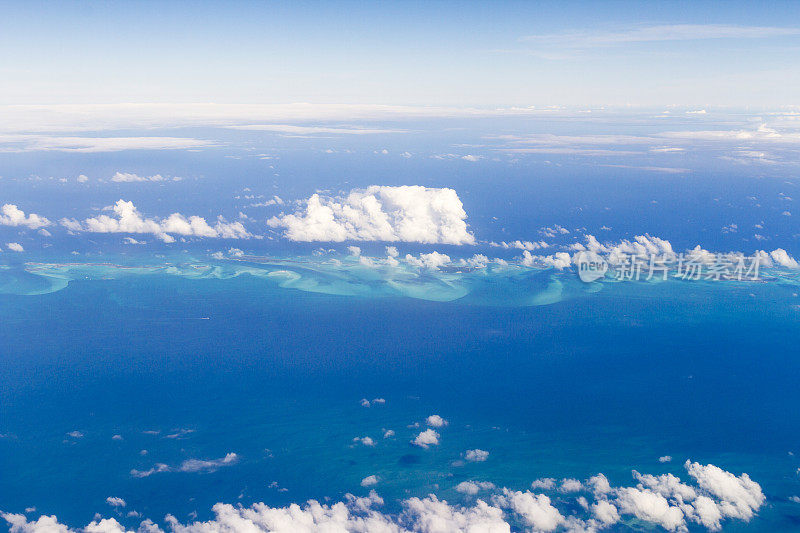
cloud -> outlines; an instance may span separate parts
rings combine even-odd
[[[148,176],[140,176],[134,173],[116,172],[111,179],[112,182],[122,183],[135,182],[153,182],[176,181],[181,181],[182,178],[178,177],[167,178],[159,174]]]
[[[191,138],[169,137],[87,137],[65,136],[21,135],[0,135],[0,152],[18,152],[51,151],[78,153],[88,153],[111,152],[130,150],[159,150],[192,149],[209,147],[217,145],[212,141]]]
[[[213,506],[214,517],[206,522],[181,523],[171,515],[167,515],[166,521],[172,533],[206,533],[210,531],[250,532],[305,531],[312,533],[343,531],[358,533],[384,532],[388,533],[477,531],[489,533],[508,533],[512,526],[525,526],[534,531],[595,531],[615,526],[626,516],[637,517],[643,527],[660,526],[670,531],[688,531],[690,524],[717,532],[726,518],[749,521],[766,501],[760,486],[744,474],[737,476],[712,465],[703,465],[687,461],[685,468],[696,485],[688,485],[672,474],[644,475],[634,471],[635,486],[612,488],[604,475],[599,474],[586,481],[584,495],[576,501],[573,494],[565,496],[559,492],[548,495],[525,490],[498,489],[490,482],[464,481],[455,486],[456,492],[473,497],[483,491],[487,492],[485,499],[477,499],[473,505],[451,504],[431,494],[424,498],[411,498],[401,501],[399,513],[383,513],[376,509],[385,502],[373,489],[365,498],[346,494],[343,501],[327,504],[311,500],[302,505],[294,504],[284,507],[272,507],[259,502],[249,507],[219,503]],[[80,531],[59,523],[55,516],[43,516],[29,522],[25,515],[0,512],[0,516],[10,524],[10,533],[76,533]],[[98,517],[81,531],[87,533],[124,533],[125,529],[114,519],[102,519]],[[162,529],[149,520],[143,520],[139,532],[163,533]],[[554,482],[542,489],[552,491],[556,487]],[[366,485],[371,486],[373,476],[367,476]],[[118,499],[109,497],[109,504]]]
[[[52,225],[48,219],[37,214],[31,213],[27,215],[14,204],[4,204],[0,210],[0,225],[11,226],[17,227],[22,226],[32,229],[37,229]]]
[[[376,485],[379,481],[379,480],[376,475],[371,475],[366,477],[359,483],[363,487],[368,487]]]
[[[235,464],[240,459],[236,453],[228,453],[223,457],[218,459],[208,460],[190,459],[183,461],[177,470],[181,472],[212,472],[217,470],[221,467]]]
[[[466,219],[467,215],[456,192],[448,188],[430,188],[419,186],[380,186],[374,185],[364,189],[354,189],[345,197],[328,198],[315,194],[306,200],[302,209],[294,214],[282,214],[267,221],[270,226],[285,228],[285,236],[292,241],[369,241],[435,243],[461,245],[475,243],[475,238],[467,229]]]
[[[782,248],[779,248],[769,253],[771,259],[777,264],[784,267],[794,269],[800,268],[797,261],[791,256]]]
[[[120,233],[153,234],[165,242],[175,242],[173,235],[238,239],[245,239],[253,237],[240,222],[226,222],[221,216],[212,228],[203,217],[195,216],[186,217],[179,213],[173,213],[168,218],[160,220],[142,217],[132,202],[120,199],[112,208],[114,216],[102,214],[96,217],[86,219],[82,223],[72,219],[61,219],[61,224],[71,231],[83,231],[97,233]]]
[[[428,429],[418,434],[412,442],[415,445],[424,449],[426,449],[430,446],[438,445],[440,436],[434,429]]]
[[[527,525],[531,526],[534,530],[548,532],[556,529],[565,522],[564,516],[552,505],[549,497],[542,494],[534,494],[529,491],[522,492],[518,491],[510,491],[506,489],[502,495],[494,498],[494,503],[500,507],[509,508],[522,517]]]
[[[490,452],[484,450],[478,449],[473,449],[465,451],[464,457],[467,461],[474,462],[483,462],[487,460]]]
[[[188,459],[174,467],[159,462],[149,469],[142,471],[134,469],[130,471],[131,476],[139,478],[148,477],[156,473],[173,472],[196,473],[208,473],[213,472],[222,467],[235,465],[239,460],[239,456],[235,453],[231,452],[220,458],[208,460],[194,459]]]
[[[369,447],[375,446],[375,442],[371,437],[367,436],[363,437],[357,437],[353,438],[353,442],[356,443],[360,443],[366,446],[371,446]]]
[[[117,497],[106,497],[106,502],[113,507],[125,507],[126,503],[124,499]]]
[[[430,253],[422,253],[417,258],[408,253],[405,257],[405,261],[410,265],[431,270],[437,270],[439,267],[447,265],[451,263],[451,259],[448,255],[439,253],[435,251]]]
[[[523,37],[521,41],[538,43],[549,46],[561,46],[577,49],[593,47],[611,46],[634,43],[678,41],[735,38],[733,39],[753,39],[792,36],[800,34],[800,28],[784,27],[744,26],[717,24],[674,24],[670,25],[659,25],[643,26],[614,31],[575,31],[553,34],[532,35]]]
[[[270,131],[289,135],[300,136],[323,134],[369,135],[374,134],[399,133],[406,133],[406,130],[380,129],[374,129],[355,127],[306,126],[279,124],[251,124],[247,125],[228,126],[228,128],[233,129],[253,131]]]
[[[12,242],[8,243],[7,242],[7,247],[10,251],[19,252],[24,252],[24,249],[22,245],[18,243]]]
[[[427,417],[426,420],[426,424],[431,427],[440,428],[448,425],[448,421],[438,415],[434,414]]]
[[[781,132],[762,123],[759,127],[754,130],[713,130],[691,131],[673,131],[660,133],[659,136],[667,138],[701,141],[751,142],[781,144],[800,144],[800,133],[793,133]],[[755,157],[762,157],[766,154],[755,151],[741,151],[740,155]]]
[[[494,484],[490,482],[483,482],[465,481],[458,484],[455,488],[456,491],[465,494],[470,495],[474,495],[478,494],[481,490],[491,490],[495,488]]]

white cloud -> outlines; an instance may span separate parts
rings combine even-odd
[[[208,521],[182,524],[170,514],[165,520],[173,533],[207,533],[217,531],[261,533],[286,533],[300,531],[311,533],[341,532],[364,533],[454,533],[459,532],[510,533],[512,524],[526,526],[534,531],[596,531],[614,526],[627,514],[643,522],[642,527],[660,526],[670,531],[687,531],[691,523],[712,531],[719,531],[725,518],[749,521],[765,501],[762,489],[745,474],[738,476],[713,466],[687,462],[685,466],[696,486],[688,485],[672,474],[656,476],[633,473],[638,483],[635,487],[611,488],[602,474],[593,477],[584,485],[593,492],[576,500],[574,495],[552,497],[532,492],[496,488],[491,482],[465,481],[456,485],[455,491],[470,496],[476,496],[482,491],[488,492],[486,500],[478,499],[473,506],[452,505],[434,495],[401,501],[401,513],[385,514],[375,509],[385,503],[373,489],[365,498],[347,494],[343,501],[324,505],[312,500],[302,505],[294,504],[284,507],[272,507],[259,502],[249,507],[219,503],[213,507],[214,517]],[[58,522],[55,516],[44,516],[30,521],[22,514],[0,513],[10,526],[10,533],[126,533],[117,520],[97,518],[83,529],[72,529]],[[149,520],[144,520],[139,527],[139,533],[163,533],[162,529]],[[373,475],[362,480],[367,487],[373,485]],[[123,503],[119,498],[108,498],[108,504]]]
[[[355,437],[353,440],[354,443],[360,443],[366,446],[371,446],[369,447],[375,446],[375,442],[374,441],[371,437],[367,436],[363,437]]]
[[[126,503],[124,499],[117,497],[106,497],[106,502],[113,507],[125,507]]]
[[[167,218],[161,220],[142,217],[132,202],[120,199],[112,208],[115,216],[109,216],[104,214],[79,222],[73,219],[64,219],[60,221],[63,226],[72,231],[84,231],[98,233],[130,233],[151,234],[155,235],[165,242],[174,242],[173,234],[185,236],[230,238],[231,239],[244,239],[253,237],[240,222],[226,222],[220,216],[214,227],[210,226],[204,218],[197,216],[186,217],[179,213],[174,213]]]
[[[585,30],[552,34],[534,35],[523,37],[523,41],[540,43],[550,46],[555,45],[578,49],[587,47],[608,46],[634,43],[697,40],[735,38],[735,39],[780,37],[800,34],[800,29],[789,27],[743,26],[720,24],[672,24],[670,25],[660,25],[642,26],[615,31]]]
[[[366,477],[359,483],[363,487],[368,487],[376,485],[379,481],[379,480],[376,475],[371,475]]]
[[[14,242],[6,243],[9,250],[16,252],[24,252],[24,249],[22,245],[18,243]]]
[[[484,158],[481,156],[468,154],[461,157],[461,159],[467,161],[471,162],[475,162],[479,161]]]
[[[572,261],[570,255],[565,252],[558,252],[552,255],[544,256],[531,254],[528,250],[524,250],[521,262],[523,266],[531,267],[535,266],[544,267],[551,267],[560,270],[562,270],[569,267]]]
[[[438,445],[440,436],[434,429],[428,429],[418,434],[411,443],[422,448],[426,449],[430,446]]]
[[[0,210],[0,225],[11,226],[17,227],[22,226],[32,229],[37,229],[48,226],[52,223],[48,219],[37,214],[31,213],[27,215],[14,204],[4,204]]]
[[[315,194],[305,201],[303,209],[293,214],[283,214],[268,220],[269,226],[285,228],[285,237],[295,241],[365,241],[408,242],[452,244],[475,244],[475,237],[467,230],[466,213],[456,191],[448,188],[428,188],[420,186],[374,186],[353,190],[345,197],[328,198]]]
[[[560,491],[565,493],[578,492],[583,490],[583,485],[579,480],[571,478],[563,479],[559,488]]]
[[[130,473],[133,477],[144,478],[156,473],[171,472],[198,473],[206,473],[213,472],[222,467],[231,466],[235,464],[239,461],[239,456],[235,453],[231,452],[220,458],[208,460],[194,459],[194,458],[185,460],[176,467],[172,467],[162,463],[158,463],[149,469],[142,471],[134,469]]]
[[[484,450],[478,449],[473,449],[465,451],[464,457],[467,461],[474,462],[483,462],[487,460],[489,456],[489,452]]]
[[[88,182],[89,178],[85,175],[82,174],[77,177],[77,182],[80,183],[84,183]]]
[[[303,136],[321,134],[335,134],[358,135],[382,134],[391,133],[405,133],[405,130],[380,129],[374,129],[355,127],[304,126],[280,124],[253,124],[247,125],[228,126],[228,128],[241,130],[258,131],[269,131],[286,134],[292,136]]]
[[[672,461],[672,457],[668,455],[666,455],[658,458],[658,461],[661,463],[671,462]]]
[[[182,178],[178,177],[167,178],[159,174],[148,176],[141,176],[135,173],[117,172],[111,178],[112,182],[122,183],[133,182],[153,182],[176,181],[181,181]]]
[[[217,144],[211,141],[191,138],[167,137],[89,137],[30,135],[0,135],[0,152],[58,151],[62,152],[83,153],[113,152],[127,150],[152,150],[193,149],[209,147]]]
[[[427,417],[426,420],[426,424],[431,427],[440,428],[448,425],[448,421],[440,416],[435,414]]]
[[[456,491],[464,494],[471,495],[475,495],[482,490],[491,490],[495,488],[494,484],[490,482],[483,482],[465,481],[458,484],[455,488]]]
[[[564,516],[552,505],[549,497],[542,494],[534,494],[529,491],[522,492],[518,491],[510,491],[506,489],[503,495],[494,497],[494,503],[500,507],[509,508],[522,517],[527,525],[531,526],[534,530],[548,532],[556,529],[565,522]]]
[[[435,251],[434,252],[421,254],[417,257],[412,256],[410,253],[405,256],[405,261],[409,264],[421,268],[436,270],[442,266],[448,265],[451,261],[450,257],[448,255],[439,253]]]
[[[794,269],[800,268],[797,261],[791,256],[782,248],[775,249],[770,254],[771,259],[777,264],[784,267]]]

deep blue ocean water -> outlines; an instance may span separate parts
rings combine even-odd
[[[762,486],[768,502],[750,524],[726,520],[725,531],[792,531],[800,528],[800,506],[787,498],[800,493],[800,357],[800,300],[795,286],[773,283],[625,283],[549,305],[528,307],[428,301],[397,297],[346,297],[291,290],[247,275],[221,280],[154,275],[71,282],[66,289],[39,296],[0,294],[0,509],[15,513],[31,507],[73,525],[87,524],[95,514],[114,515],[104,500],[110,496],[125,498],[127,507],[159,522],[169,512],[182,521],[210,518],[214,502],[280,505],[313,499],[339,501],[345,493],[367,494],[359,484],[366,475],[378,475],[388,511],[398,508],[399,499],[435,493],[457,504],[464,497],[452,489],[462,480],[479,479],[522,491],[540,476],[586,478],[601,471],[615,484],[631,484],[631,471],[680,474],[685,459],[714,464],[737,475],[745,471]],[[175,466],[188,459],[218,459],[233,451],[240,461],[212,472],[163,472],[140,478],[130,475],[159,463]],[[408,443],[421,428],[408,427],[435,413],[447,419],[440,445],[423,450]],[[458,464],[464,450],[478,448],[491,452],[486,462]],[[376,446],[354,444],[354,437],[373,437]],[[142,518],[119,517],[120,521],[134,528]],[[362,408],[360,399],[386,399]],[[395,430],[395,437],[383,439],[384,429]],[[658,462],[666,454],[673,462]]]

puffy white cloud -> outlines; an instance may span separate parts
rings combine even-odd
[[[367,436],[363,437],[357,437],[353,438],[353,442],[362,444],[366,446],[375,446],[375,442],[374,441],[371,437]]]
[[[6,243],[9,250],[16,252],[24,252],[24,247],[20,244],[15,242]]]
[[[617,524],[623,515],[634,516],[641,521],[673,531],[688,531],[690,522],[712,531],[719,530],[725,517],[748,521],[766,501],[760,487],[745,474],[736,476],[715,466],[688,462],[684,465],[697,486],[681,482],[679,478],[670,474],[656,476],[633,473],[638,483],[635,487],[611,488],[602,473],[590,478],[584,486],[592,489],[594,503],[583,496],[575,500],[574,496],[548,496],[531,492],[496,488],[491,482],[465,481],[455,486],[456,492],[473,497],[484,491],[488,492],[486,501],[479,499],[471,506],[453,505],[432,495],[425,498],[411,498],[401,502],[402,510],[397,514],[385,514],[375,509],[385,503],[373,489],[365,498],[347,494],[342,502],[322,504],[312,500],[302,505],[292,504],[285,507],[271,507],[259,502],[249,507],[219,503],[213,507],[214,517],[208,521],[183,524],[169,514],[165,520],[173,533],[211,533],[221,531],[232,533],[346,533],[510,533],[511,524],[524,525],[532,531],[546,532],[558,530],[594,532]],[[29,521],[23,514],[0,513],[9,524],[11,533],[125,533],[125,529],[115,520],[97,518],[86,527],[76,530],[59,523],[55,516],[45,516]],[[143,520],[138,533],[164,533],[151,520]],[[547,479],[534,484],[550,489],[555,488],[555,480]],[[361,482],[368,487],[378,481],[377,476],[369,476]],[[108,503],[121,508],[122,499],[108,498]]]
[[[671,462],[672,461],[672,457],[668,455],[666,455],[658,458],[658,461],[661,463]]]
[[[27,215],[14,204],[4,204],[0,209],[0,225],[11,226],[17,227],[22,226],[32,229],[38,229],[48,226],[52,223],[46,218],[34,213],[31,213]]]
[[[458,484],[455,488],[456,491],[464,494],[471,495],[475,495],[482,490],[491,490],[495,488],[494,484],[490,482],[483,482],[465,481]]]
[[[124,499],[117,497],[106,497],[106,502],[113,507],[125,507],[126,503]]]
[[[448,421],[439,415],[434,414],[427,417],[426,422],[427,425],[433,427],[440,428],[448,425]]]
[[[440,435],[436,431],[432,429],[428,429],[418,434],[412,442],[413,444],[427,450],[428,446],[439,445],[439,439]]]
[[[492,506],[481,500],[477,500],[475,507],[458,507],[449,505],[445,500],[440,501],[432,495],[424,499],[412,498],[404,502],[404,516],[411,525],[410,530],[422,533],[510,533],[510,526],[503,518],[503,511],[497,507]]]
[[[285,237],[295,241],[371,241],[435,243],[461,245],[475,243],[475,237],[467,230],[466,213],[455,190],[447,188],[428,188],[420,186],[374,186],[353,190],[345,197],[329,198],[315,194],[306,200],[303,209],[293,214],[285,214],[268,219],[269,226],[285,228]]]
[[[774,263],[787,268],[795,269],[800,268],[797,261],[791,256],[782,248],[779,248],[769,253],[771,258]]]
[[[624,514],[631,514],[642,520],[660,525],[669,531],[686,528],[683,511],[679,507],[671,505],[667,498],[650,490],[627,487],[618,489],[617,503]]]
[[[552,255],[544,256],[531,254],[528,250],[524,250],[521,262],[523,266],[531,267],[535,266],[544,267],[549,267],[561,270],[569,267],[572,261],[570,255],[565,252],[558,252]]]
[[[489,456],[489,452],[484,450],[478,449],[472,449],[466,451],[464,455],[465,460],[472,462],[483,462],[487,460]]]
[[[609,526],[618,522],[620,518],[617,508],[606,500],[601,500],[591,506],[592,516],[604,526]]]
[[[560,491],[565,493],[578,492],[583,490],[583,486],[580,480],[570,478],[563,479],[559,488]]]
[[[368,487],[373,486],[377,484],[379,480],[377,476],[375,475],[370,475],[364,478],[363,478],[360,484],[363,487]]]
[[[509,508],[522,517],[527,525],[531,526],[534,530],[548,532],[556,529],[565,522],[564,516],[552,505],[549,497],[542,494],[534,494],[529,491],[522,492],[518,491],[510,491],[506,489],[502,495],[494,497],[493,501],[498,507]]]
[[[226,222],[221,216],[212,228],[204,218],[197,216],[186,217],[179,213],[174,213],[165,219],[146,218],[142,216],[132,202],[120,199],[113,207],[114,217],[104,214],[79,222],[73,219],[64,219],[60,221],[63,226],[72,231],[84,231],[98,233],[130,233],[153,234],[165,242],[175,242],[172,234],[185,236],[226,238],[233,239],[244,239],[253,237],[240,222]]]
[[[451,259],[448,255],[439,253],[435,251],[428,253],[422,253],[417,258],[408,253],[405,257],[405,261],[409,264],[420,268],[424,268],[432,270],[437,270],[440,266],[445,266],[451,263]]]
[[[757,509],[761,507],[766,499],[759,484],[751,480],[746,473],[737,476],[714,465],[703,465],[686,460],[685,467],[689,475],[694,478],[699,486],[720,501],[719,506],[721,511],[724,516],[749,520]]]
[[[531,488],[535,489],[552,490],[555,486],[556,480],[552,478],[539,478],[541,479],[534,480],[531,484]]]

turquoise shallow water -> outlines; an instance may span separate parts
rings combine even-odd
[[[280,505],[312,499],[338,501],[348,492],[365,496],[362,479],[375,474],[386,513],[398,512],[401,500],[434,493],[452,503],[470,505],[475,498],[453,490],[461,481],[480,480],[523,491],[538,477],[585,479],[602,471],[614,485],[633,485],[632,468],[651,475],[671,472],[686,479],[686,458],[739,474],[745,472],[762,486],[767,501],[751,521],[725,520],[725,531],[792,531],[800,527],[800,505],[789,498],[800,494],[800,439],[798,325],[800,300],[794,283],[618,283],[589,288],[567,273],[537,272],[440,273],[421,279],[397,278],[408,287],[400,291],[383,276],[360,272],[355,266],[332,269],[310,264],[254,265],[228,262],[210,267],[181,265],[121,270],[112,266],[51,266],[1,271],[4,293],[0,295],[0,333],[3,345],[0,372],[0,511],[54,514],[73,527],[87,524],[97,512],[134,527],[146,516],[161,523],[168,512],[183,522],[210,518],[214,502]],[[425,449],[410,444],[432,413],[446,418],[439,444]],[[470,448],[489,451],[486,462],[464,461]],[[629,516],[614,528],[627,531],[647,526]],[[562,512],[581,512],[574,497],[563,495]],[[116,512],[105,501],[110,496],[124,498],[127,507]],[[192,460],[211,461],[192,470]],[[373,447],[353,439],[373,438]]]

